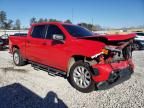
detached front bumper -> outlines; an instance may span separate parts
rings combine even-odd
[[[125,78],[130,77],[133,72],[134,68],[134,64],[133,64],[131,59],[123,61],[120,61],[115,63],[107,64],[96,64],[92,66],[94,71],[95,69],[99,72],[96,73],[98,73],[97,75],[93,75],[93,77],[92,77],[95,82],[99,85],[106,82],[109,84],[111,84],[118,81],[119,80]]]

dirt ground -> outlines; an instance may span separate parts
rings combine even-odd
[[[52,108],[50,107],[59,108],[63,108],[67,107],[74,108],[113,108],[117,107],[118,108],[144,108],[144,51],[135,51],[133,54],[133,58],[135,65],[135,71],[131,78],[128,80],[107,90],[100,90],[85,94],[80,92],[76,90],[69,84],[67,80],[61,77],[54,77],[50,76],[45,72],[40,70],[38,71],[33,69],[30,64],[25,66],[20,67],[16,67],[13,63],[12,59],[12,55],[9,54],[8,51],[0,51],[0,108]]]

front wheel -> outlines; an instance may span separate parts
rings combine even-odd
[[[88,64],[81,61],[76,62],[72,67],[71,66],[69,77],[69,81],[73,87],[82,92],[87,93],[93,91],[95,86],[94,85],[94,81],[92,80],[92,76],[90,66]]]
[[[13,56],[13,60],[15,65],[17,66],[21,66],[25,65],[25,62],[21,56],[19,50],[17,48],[15,51],[14,49]]]

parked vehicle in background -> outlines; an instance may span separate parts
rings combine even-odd
[[[0,49],[6,48],[8,46],[9,42],[9,35],[7,34],[3,34],[5,35],[0,36]]]
[[[28,34],[26,33],[15,33],[14,36],[26,36]]]
[[[95,87],[98,88],[104,85],[108,84],[108,85],[116,82],[121,79],[130,78],[130,77],[134,70],[134,66],[132,60],[132,48],[133,40],[136,34],[118,35],[104,35],[94,34],[86,29],[79,26],[57,22],[50,22],[44,23],[33,24],[29,30],[28,35],[22,36],[10,36],[9,41],[10,51],[13,55],[13,60],[16,66],[22,66],[27,62],[31,63],[35,69],[41,69],[47,71],[51,75],[61,75],[68,79],[72,86],[78,90],[82,92],[88,92],[93,91]]]
[[[134,38],[134,42],[133,46],[135,50],[139,50],[144,49],[144,32],[136,32],[136,37]]]

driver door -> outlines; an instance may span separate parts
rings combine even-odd
[[[67,45],[66,44],[66,43],[59,41],[53,40],[53,36],[57,34],[58,35],[62,35],[65,40],[65,36],[64,34],[61,30],[57,25],[50,24],[47,28],[48,28],[46,32],[47,33],[46,36],[46,41],[45,41],[46,43],[44,47],[45,47],[44,50],[45,48],[45,52],[43,52],[43,56],[44,54],[43,58],[46,60],[44,60],[46,65],[50,66],[63,70],[65,69],[67,55],[65,49]]]

